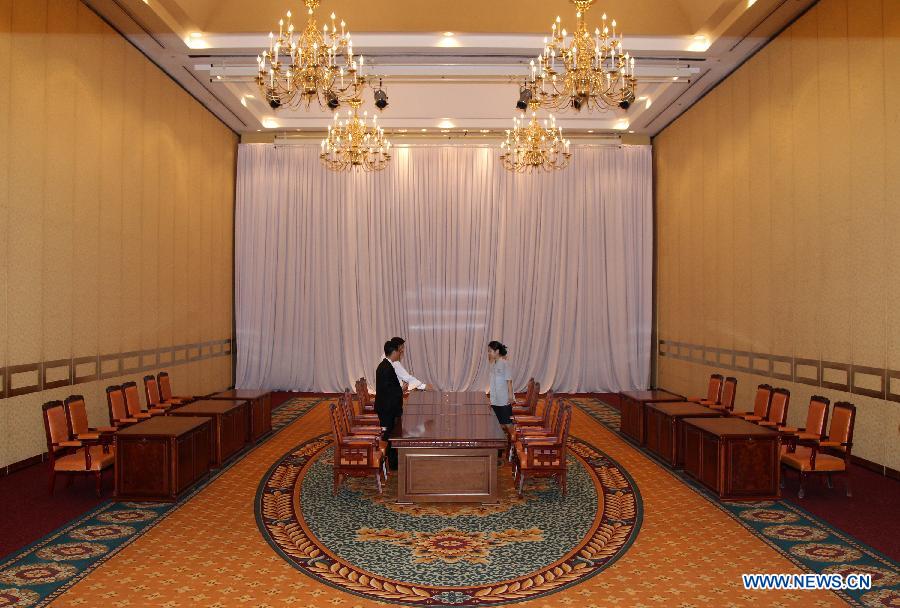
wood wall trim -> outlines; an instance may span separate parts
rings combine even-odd
[[[177,366],[203,359],[232,356],[232,339],[223,339],[199,343],[116,353],[59,359],[5,367],[0,367],[0,399],[6,399],[30,394],[52,389],[81,384],[107,378],[117,377],[156,369],[162,366]],[[12,375],[30,372],[36,373],[37,383],[20,386],[12,386]],[[66,379],[47,381],[47,370],[67,368]],[[196,348],[198,355],[193,358],[185,357],[179,360],[175,355],[176,351],[188,352]],[[93,364],[95,370],[91,373],[78,374],[78,366]],[[116,369],[103,372],[103,363],[117,361]],[[138,365],[127,368],[125,364],[126,359],[137,359]],[[164,362],[159,358],[161,353],[171,354],[171,359]]]

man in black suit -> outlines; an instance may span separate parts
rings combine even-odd
[[[387,341],[384,346],[385,357],[376,369],[376,385],[375,408],[381,426],[386,429],[383,436],[387,440],[394,427],[397,418],[402,415],[403,399],[403,390],[392,362],[399,360],[399,347],[394,341]],[[387,453],[390,470],[396,470],[398,466],[398,456],[395,448],[389,444]]]

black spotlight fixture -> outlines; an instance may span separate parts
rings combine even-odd
[[[379,110],[383,110],[389,105],[387,93],[383,89],[383,82],[379,79],[379,85],[378,89],[374,91],[374,100],[375,105]]]
[[[619,104],[619,107],[622,109],[627,110],[633,102],[635,98],[633,92],[627,95]]]
[[[338,109],[340,105],[340,102],[336,94],[332,92],[328,92],[327,97],[327,105],[329,109],[334,110]]]
[[[282,105],[280,99],[278,98],[270,98],[269,100],[269,104],[272,109],[277,109]]]
[[[523,86],[520,90],[519,98],[516,104],[516,108],[523,111],[528,109],[528,106],[532,98],[532,93],[528,88]]]
[[[571,102],[573,109],[580,112],[584,104],[583,98],[579,96],[577,97],[573,97]]]

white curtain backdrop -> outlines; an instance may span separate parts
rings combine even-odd
[[[363,375],[372,380],[385,341],[396,334],[407,339],[405,366],[415,376],[444,390],[484,389],[487,385],[486,343],[495,338],[506,344],[517,390],[532,376],[546,389],[570,392],[614,391],[647,387],[650,363],[652,242],[652,164],[650,146],[574,148],[572,164],[567,170],[537,175],[510,174],[500,165],[496,150],[476,147],[397,148],[389,168],[377,174],[333,174],[320,165],[317,147],[247,144],[239,149],[236,221],[237,386],[245,388],[339,391]]]

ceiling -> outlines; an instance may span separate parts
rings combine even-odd
[[[320,24],[333,11],[353,32],[354,50],[365,55],[372,74],[382,76],[391,102],[378,121],[391,135],[429,137],[496,137],[511,124],[519,83],[558,14],[567,28],[574,28],[575,8],[566,0],[455,0],[451,2],[400,0],[367,3],[360,0],[323,0],[316,13]],[[559,113],[559,123],[574,136],[595,137],[631,133],[652,137],[806,9],[816,0],[599,0],[587,15],[592,28],[606,11],[625,32],[625,48],[637,58],[638,100],[627,110]],[[302,17],[306,7],[297,0],[83,0],[239,134],[319,137],[331,120],[331,114],[318,108],[274,111],[262,100],[254,80],[257,54],[266,45],[268,33],[288,9]],[[370,92],[366,95],[366,108],[374,111]]]

